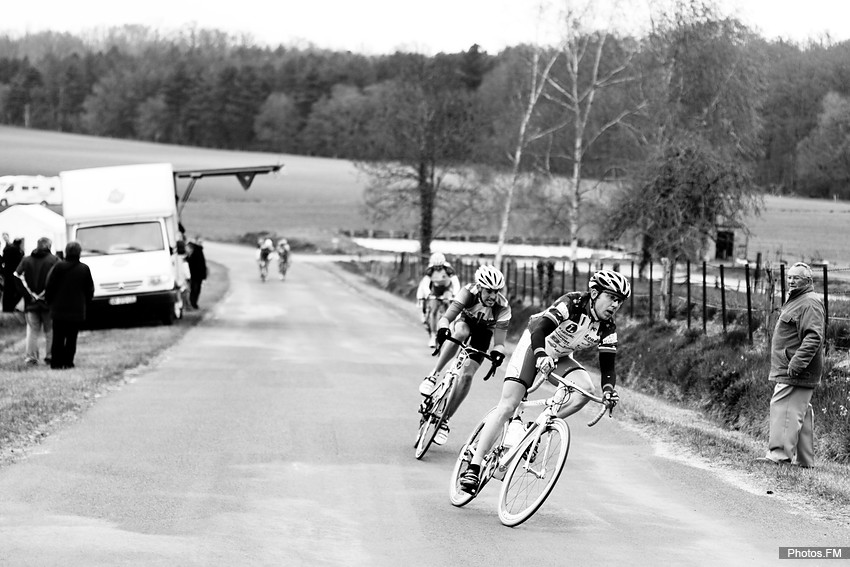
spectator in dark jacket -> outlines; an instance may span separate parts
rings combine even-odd
[[[8,233],[3,233],[3,237],[5,241],[5,245],[3,249],[3,264],[2,271],[4,282],[4,287],[2,301],[2,312],[12,313],[21,297],[18,283],[15,277],[15,271],[20,263],[24,256],[22,239],[16,239],[10,243]]]
[[[48,273],[53,266],[58,260],[51,252],[52,240],[46,237],[38,238],[36,249],[28,256],[23,259],[14,272],[20,279],[24,290],[25,312],[27,326],[25,359],[27,363],[33,365],[38,364],[39,355],[38,342],[39,334],[43,331],[45,338],[45,362],[51,364],[52,336],[53,330],[51,317],[48,305],[44,298],[44,291]]]
[[[187,261],[190,273],[190,303],[193,308],[198,309],[198,301],[201,290],[202,282],[207,278],[207,267],[203,247],[200,240],[187,243]]]
[[[825,333],[825,314],[823,300],[814,293],[812,269],[806,264],[799,261],[789,269],[787,279],[790,292],[788,299],[782,307],[772,336],[770,369],[768,379],[776,384],[770,402],[768,451],[765,457],[761,457],[756,461],[773,464],[789,464],[807,468],[814,466],[814,413],[810,402],[815,388],[821,380],[823,372],[823,348]]]
[[[94,285],[89,267],[80,261],[81,247],[78,242],[70,241],[65,248],[65,259],[55,265],[48,276],[46,288],[46,296],[53,320],[53,340],[51,369],[73,368],[79,330],[86,317],[87,306],[94,294]]]

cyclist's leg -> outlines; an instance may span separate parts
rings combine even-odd
[[[437,362],[432,372],[432,375],[437,375],[441,373],[449,361],[453,359],[459,347],[454,343],[445,342],[441,350]],[[463,320],[456,320],[452,330],[452,337],[459,341],[464,342],[470,333],[469,327]]]
[[[426,311],[426,320],[432,335],[432,337],[438,328],[439,316],[439,300],[432,295],[428,297]]]
[[[476,353],[471,355],[467,360],[447,409],[448,416],[451,417],[456,411],[468,394],[474,376],[484,359],[482,355]],[[492,335],[492,331],[485,326],[480,325],[476,325],[470,328],[470,334],[469,345],[478,350],[485,351],[490,345]]]
[[[503,385],[501,397],[495,410],[489,416],[481,434],[481,440],[470,463],[479,466],[497,437],[504,423],[513,416],[531,384],[536,373],[535,360],[531,347],[530,332],[526,329],[521,337],[507,365],[505,381]]]
[[[559,359],[555,372],[564,376],[592,394],[595,394],[595,390],[592,380],[584,367],[570,356]],[[565,418],[581,410],[589,401],[584,395],[574,392],[566,403],[561,407],[557,413],[558,417]]]

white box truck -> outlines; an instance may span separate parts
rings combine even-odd
[[[59,177],[53,176],[8,175],[0,177],[0,207],[4,207],[19,204],[62,205],[62,197]]]
[[[96,168],[60,172],[63,201],[63,214],[67,227],[68,241],[77,240],[82,246],[82,261],[90,267],[95,286],[92,309],[94,313],[124,309],[131,305],[153,315],[169,325],[182,316],[183,308],[181,289],[185,284],[181,237],[179,232],[174,172],[171,164],[160,163]]]

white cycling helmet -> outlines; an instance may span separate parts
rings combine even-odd
[[[273,242],[270,238],[266,238],[263,243],[262,246],[264,248],[273,248],[274,246]]]
[[[505,280],[503,275],[500,270],[491,265],[482,265],[477,270],[475,274],[475,281],[479,287],[496,291],[500,291],[505,285]]]
[[[589,284],[589,289],[596,289],[599,291],[607,291],[615,295],[624,299],[629,297],[631,293],[631,287],[627,278],[618,272],[611,270],[601,270],[596,272],[591,276]]]
[[[429,262],[429,266],[433,266],[442,265],[447,261],[445,255],[439,252],[435,252],[430,255]]]

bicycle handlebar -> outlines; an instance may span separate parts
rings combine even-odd
[[[586,424],[590,427],[598,423],[607,411],[611,418],[614,406],[610,406],[603,398],[590,393],[574,382],[566,378],[562,375],[558,375],[550,371],[549,377],[553,378],[567,391],[567,398],[571,392],[575,391],[585,396],[590,400],[603,406],[600,411],[591,421]],[[554,396],[551,397],[546,402],[554,399]]]
[[[482,380],[486,381],[495,374],[496,368],[500,367],[501,361],[497,364],[494,358],[490,353],[479,350],[466,344],[462,341],[457,340],[452,336],[448,336],[445,341],[454,343],[458,345],[462,348],[469,354],[475,353],[476,354],[481,354],[485,358],[491,362],[491,366],[487,374]],[[440,352],[442,348],[442,343],[435,348],[431,356],[437,356]]]

